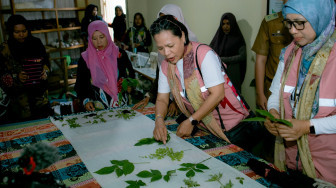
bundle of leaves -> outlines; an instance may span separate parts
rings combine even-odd
[[[275,118],[272,114],[265,110],[256,109],[256,114],[257,116],[252,118],[248,118],[241,121],[247,122],[250,121],[259,121],[263,122],[266,121],[267,117],[270,121],[274,122],[279,123],[286,125],[290,127],[293,127],[292,123],[288,121],[283,119],[279,119]]]

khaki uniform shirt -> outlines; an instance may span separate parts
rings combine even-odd
[[[253,46],[252,49],[256,54],[267,56],[265,71],[265,79],[272,80],[276,72],[279,60],[279,56],[282,48],[286,47],[292,41],[292,37],[289,33],[288,29],[283,26],[282,20],[284,19],[281,12],[273,14],[267,16],[263,20],[261,24],[260,28]]]

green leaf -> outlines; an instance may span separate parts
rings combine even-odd
[[[246,122],[255,121],[264,121],[267,119],[260,117],[252,117],[254,118],[249,118],[242,120],[242,122]]]
[[[100,175],[104,175],[113,173],[116,167],[117,166],[111,166],[109,167],[105,167],[95,172],[96,173]]]
[[[114,165],[122,166],[123,165],[123,161],[115,160],[111,160],[111,162],[110,160],[111,164],[116,164]]]
[[[276,118],[272,115],[272,114],[265,110],[256,109],[256,113],[261,115],[262,116],[267,117],[272,120]]]
[[[183,163],[179,165],[181,166],[188,167],[192,167],[196,165],[192,163]]]
[[[225,184],[224,188],[232,188],[233,186],[233,182],[232,184],[231,180],[229,180],[229,183]]]
[[[169,170],[171,171],[167,171],[168,176],[169,175],[173,175],[172,174],[176,173],[176,170]]]
[[[195,176],[195,172],[193,170],[190,170],[186,173],[186,177],[190,178]]]
[[[137,146],[148,145],[156,142],[157,141],[153,138],[142,138],[144,139],[140,139],[134,146]]]
[[[157,181],[161,179],[162,177],[161,173],[159,174],[153,175],[152,179],[151,177],[151,182]]]
[[[280,119],[275,119],[275,122],[277,122],[281,123],[290,127],[293,127],[292,123],[286,120]]]
[[[161,172],[158,170],[151,170],[152,174],[155,175],[161,175]]]
[[[124,181],[130,185],[128,186],[126,187],[128,188],[138,188],[142,186],[146,186],[146,185],[143,181],[139,180],[137,181],[127,180],[129,181]]]
[[[146,186],[146,183],[142,182],[144,181],[139,180],[138,179],[137,184],[141,186]]]
[[[167,138],[166,143],[168,143],[170,139],[170,135],[171,134],[167,133]],[[164,143],[162,141],[158,141],[153,138],[156,142],[158,142],[159,145],[162,145]]]
[[[203,164],[196,164],[196,168],[201,169],[209,169],[209,167]]]
[[[116,167],[116,171],[117,177],[123,176],[122,175],[124,174],[123,170],[118,167],[117,169]]]
[[[147,178],[152,177],[152,173],[146,170],[140,172],[136,175],[139,177],[143,178]]]
[[[197,169],[192,169],[196,172],[204,173],[203,172],[203,170]]]
[[[128,161],[123,164],[123,169],[124,175],[130,174],[134,171],[134,167],[135,168],[133,163],[131,163]]]
[[[166,174],[163,178],[167,183],[170,179],[170,175],[171,177],[173,173],[176,173],[176,170],[170,170],[169,172],[168,170]]]
[[[188,168],[180,168],[177,170],[182,171],[186,171],[190,169]]]
[[[170,178],[170,174],[169,176],[168,174],[164,176],[163,179],[167,182],[169,182]]]

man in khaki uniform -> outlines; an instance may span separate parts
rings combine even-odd
[[[284,18],[281,12],[276,13],[265,16],[262,22],[258,33],[252,49],[256,54],[255,76],[256,82],[256,90],[257,98],[256,103],[258,108],[265,110],[267,110],[267,103],[268,97],[272,94],[269,90],[270,87],[278,66],[281,49],[289,45],[292,40],[292,37],[289,33],[288,29],[284,27],[282,22]],[[265,159],[270,162],[274,162],[274,143],[275,137],[271,134],[265,134],[263,144],[261,147],[261,157]],[[288,0],[283,0],[284,5]]]
[[[285,28],[282,22],[283,20],[282,12],[275,13],[265,16],[262,22],[257,36],[252,49],[256,54],[255,76],[256,82],[257,106],[261,109],[267,110],[267,100],[271,93],[269,90],[271,84],[274,76],[276,72],[279,60],[279,56],[282,48],[286,47],[292,40],[292,38],[287,28]],[[284,0],[284,3],[288,1]]]

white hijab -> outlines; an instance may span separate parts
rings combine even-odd
[[[175,17],[178,21],[184,24],[188,31],[188,37],[190,41],[192,41],[197,42],[198,40],[196,36],[190,29],[184,18],[182,11],[180,7],[174,4],[168,4],[164,6],[163,6],[159,12],[158,11],[157,18],[159,18],[161,12],[162,13],[166,15],[171,15]],[[159,52],[158,59],[158,64],[162,64],[161,63],[164,59],[164,58]]]

